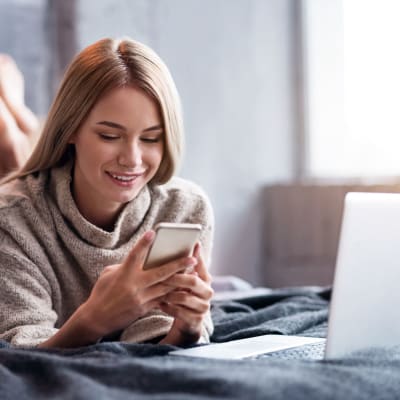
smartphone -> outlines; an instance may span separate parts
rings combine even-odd
[[[161,265],[181,257],[194,255],[193,254],[194,247],[199,238],[201,230],[201,224],[177,223],[164,223],[166,222],[157,224],[155,228],[156,235],[151,248],[150,249],[143,269],[147,270]]]

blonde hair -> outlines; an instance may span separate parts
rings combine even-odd
[[[148,47],[141,43],[128,38],[118,39],[107,38],[98,41],[81,51],[72,61],[67,70],[51,107],[41,135],[30,157],[22,168],[6,177],[2,182],[3,183],[51,168],[65,163],[74,156],[70,149],[69,139],[79,128],[97,101],[108,91],[114,88],[128,86],[134,86],[143,90],[155,100],[159,107],[163,121],[163,126],[165,134],[163,159],[152,182],[160,184],[167,182],[175,173],[181,159],[183,148],[183,126],[180,99],[173,80],[167,67],[157,54]]]

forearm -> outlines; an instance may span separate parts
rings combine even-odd
[[[78,308],[58,331],[57,333],[44,342],[38,345],[39,348],[73,348],[92,344],[98,341],[104,334],[91,323],[87,309],[86,304],[84,304]]]

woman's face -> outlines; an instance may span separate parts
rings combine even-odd
[[[116,88],[105,95],[97,102],[80,128],[70,141],[75,145],[76,155],[73,177],[73,191],[75,200],[80,211],[88,220],[99,226],[109,224],[124,204],[136,197],[141,190],[155,175],[160,165],[163,156],[164,142],[164,132],[161,116],[156,102],[142,90],[134,87]]]

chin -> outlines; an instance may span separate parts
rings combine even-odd
[[[136,196],[140,193],[140,189],[139,191],[135,191],[131,193],[122,194],[118,196],[115,195],[115,194],[109,199],[116,203],[118,203],[122,205],[127,203],[131,201],[135,198],[138,197]]]

